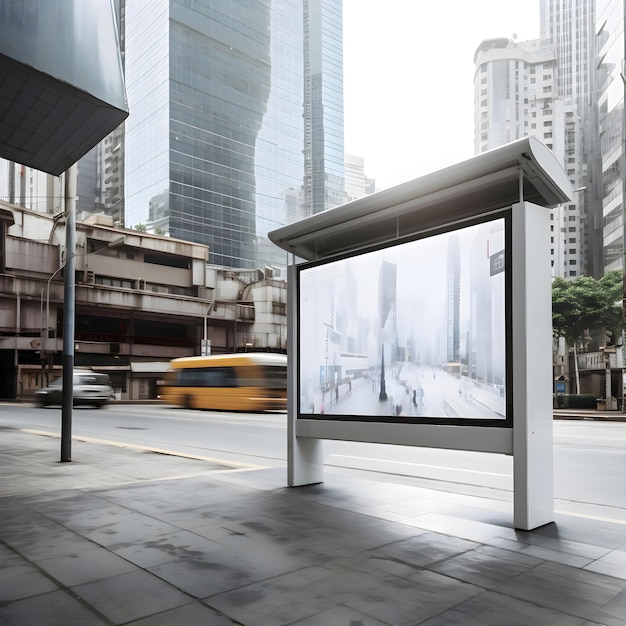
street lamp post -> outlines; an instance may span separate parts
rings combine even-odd
[[[204,317],[203,336],[201,348],[201,356],[209,356],[211,353],[211,344],[208,338],[208,320],[212,311],[215,301],[214,299],[210,304],[206,313]]]
[[[66,235],[64,291],[63,348],[63,370],[61,440],[61,462],[71,462],[72,413],[73,409],[73,379],[74,357],[75,319],[75,280],[76,226],[75,217],[77,178],[77,164],[73,164],[65,173],[65,195]]]

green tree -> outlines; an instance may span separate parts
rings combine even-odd
[[[133,228],[136,230],[142,232],[146,232],[147,228],[145,224],[141,223],[139,223]]]
[[[624,315],[622,302],[623,298],[623,273],[619,270],[614,270],[607,273],[598,281],[605,298],[605,308],[602,314],[602,326],[605,330],[610,344],[617,345],[618,338],[621,336],[624,325],[623,320]]]
[[[613,270],[599,280],[589,277],[580,276],[570,282],[557,277],[552,283],[552,311],[553,331],[554,337],[563,337],[568,345],[573,348],[576,380],[576,391],[580,394],[580,386],[577,356],[578,352],[586,349],[591,334],[595,331],[604,330],[607,336],[608,343],[615,345],[623,327],[621,302],[622,292],[622,272]]]

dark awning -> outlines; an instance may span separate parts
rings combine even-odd
[[[47,0],[32,0],[28,2],[0,2],[0,157],[56,175],[68,169],[109,133],[119,126],[128,115],[128,111],[115,18],[110,0],[68,0],[60,3]]]

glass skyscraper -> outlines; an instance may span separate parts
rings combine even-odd
[[[305,215],[315,214],[338,205],[345,201],[343,110],[342,0],[304,0],[304,64],[305,92],[304,96],[305,110]]]
[[[624,150],[624,138],[626,131],[624,127],[624,60],[626,53],[626,40],[624,34],[624,3],[620,0],[598,0],[596,5],[598,41],[598,57],[600,61],[597,68],[600,151],[602,159],[603,218],[604,270],[624,269],[624,253],[625,231],[624,204],[626,180],[624,164],[626,160],[626,154]]]
[[[130,115],[126,125],[125,226],[132,227],[142,223],[170,236],[208,245],[211,263],[239,268],[285,265],[284,254],[267,241],[266,232],[306,215],[307,182],[322,177],[325,187],[343,189],[343,138],[341,10],[341,0],[244,0],[152,0],[149,12],[137,2],[126,2],[125,67]],[[320,106],[313,100],[305,107],[305,75],[308,67],[305,58],[326,58],[331,55],[339,69],[331,74],[321,103],[334,102],[321,126],[310,124]],[[305,145],[308,126],[323,148],[318,169],[306,163]],[[313,55],[322,39],[307,39],[307,19],[330,49]],[[335,153],[340,152],[341,169],[335,168]],[[318,20],[330,10],[335,10],[332,19]],[[305,177],[305,167],[313,171]]]

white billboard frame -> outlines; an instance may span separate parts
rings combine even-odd
[[[358,205],[358,201],[270,233],[270,239],[293,254],[288,270],[288,343],[289,347],[288,414],[288,485],[299,486],[320,483],[324,478],[323,439],[357,441],[497,453],[513,456],[514,504],[514,527],[528,531],[551,522],[554,517],[551,343],[551,290],[549,213],[545,208],[571,199],[571,185],[552,153],[536,139],[528,138],[403,186]],[[396,236],[387,239],[386,246],[410,233],[424,232],[434,226],[459,227],[468,216],[478,217],[504,210],[511,211],[510,266],[511,294],[510,347],[512,427],[384,422],[333,419],[307,419],[298,414],[299,382],[297,378],[298,342],[297,254],[308,260],[329,258],[342,247],[342,255],[357,254],[385,230],[385,220],[396,220]],[[343,237],[336,237],[332,245],[327,242],[342,229],[354,239],[347,246]],[[430,210],[447,201],[452,209],[446,212]],[[412,230],[401,227],[400,217],[407,218]],[[516,202],[511,202],[511,185],[515,185]],[[524,199],[525,192],[532,197],[533,203]],[[484,204],[476,203],[476,197],[485,199]]]

